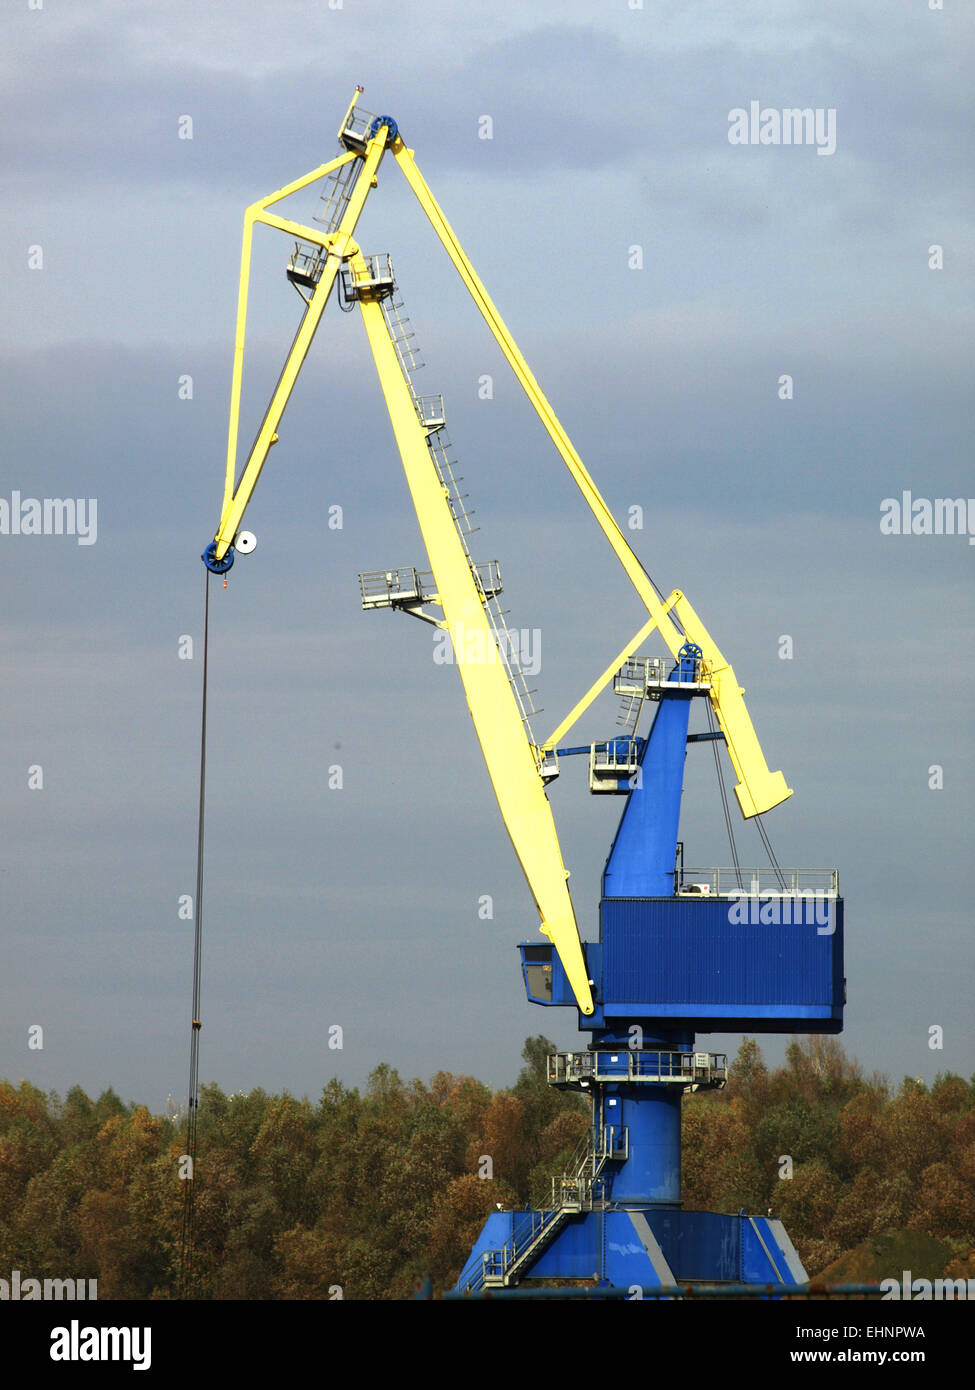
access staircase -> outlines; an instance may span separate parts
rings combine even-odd
[[[615,1125],[600,1129],[598,1137],[587,1133],[570,1162],[570,1171],[552,1180],[552,1206],[549,1210],[527,1211],[502,1248],[483,1252],[481,1265],[468,1279],[466,1286],[468,1292],[507,1287],[517,1282],[521,1272],[535,1263],[538,1257],[576,1214],[604,1209],[605,1204],[600,1176],[607,1161],[625,1161],[628,1151],[626,1130],[617,1135]]]

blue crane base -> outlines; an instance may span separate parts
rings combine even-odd
[[[489,1217],[456,1285],[456,1291],[475,1293],[531,1281],[578,1281],[636,1289],[669,1286],[680,1283],[723,1283],[789,1286],[807,1283],[807,1276],[782,1223],[774,1218],[676,1210],[672,1208],[637,1207],[572,1213],[565,1210],[497,1212]]]

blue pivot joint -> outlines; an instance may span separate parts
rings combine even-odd
[[[395,120],[389,115],[380,115],[375,118],[370,125],[369,132],[370,139],[375,137],[382,126],[386,126],[389,132],[387,144],[391,144],[396,140],[398,133],[398,126]]]
[[[233,546],[228,547],[222,560],[217,561],[216,556],[217,541],[213,541],[207,547],[201,557],[208,570],[217,574],[226,573],[233,565],[235,556]]]

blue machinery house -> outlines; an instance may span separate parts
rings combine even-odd
[[[620,679],[641,679],[657,710],[647,739],[618,739],[591,750],[590,787],[627,795],[626,803],[603,875],[599,941],[583,945],[596,1003],[594,1015],[579,1015],[579,1028],[592,1034],[588,1050],[549,1057],[549,1084],[589,1093],[592,1106],[592,1134],[578,1170],[553,1183],[552,1205],[545,1211],[500,1211],[489,1217],[457,1283],[458,1291],[511,1287],[524,1280],[586,1280],[626,1287],[718,1282],[786,1285],[806,1282],[805,1272],[782,1223],[768,1216],[684,1211],[681,1205],[681,1098],[685,1091],[726,1084],[726,1057],[695,1050],[695,1033],[716,1031],[830,1033],[841,1031],[843,1003],[843,906],[833,871],[684,870],[677,836],[686,745],[710,735],[687,735],[691,701],[708,692],[693,647],[675,663],[628,663]],[[526,942],[519,947],[528,999],[546,1008],[576,1005],[553,946]]]

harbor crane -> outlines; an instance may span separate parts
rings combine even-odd
[[[240,526],[331,292],[362,319],[421,530],[427,563],[360,574],[362,608],[399,610],[448,632],[455,651],[473,646],[491,659],[457,661],[464,692],[503,820],[538,910],[540,936],[519,946],[526,997],[542,1007],[572,1007],[591,1042],[585,1051],[555,1054],[548,1061],[548,1082],[590,1096],[593,1125],[576,1168],[554,1182],[550,1207],[490,1215],[457,1284],[472,1292],[537,1280],[596,1280],[622,1287],[656,1287],[689,1281],[796,1285],[806,1277],[782,1223],[768,1217],[684,1211],[680,1200],[680,1098],[687,1092],[726,1084],[727,1058],[696,1049],[696,1034],[715,1031],[838,1033],[843,1015],[843,906],[835,870],[783,869],[776,862],[761,818],[792,795],[783,774],[767,766],[734,671],[682,590],[659,592],[626,540],[432,194],[393,117],[364,112],[357,90],[339,128],[340,155],[250,206],[245,214],[224,497],[219,524],[202,557],[209,571],[222,575],[256,540]],[[535,709],[500,607],[501,566],[473,559],[471,518],[450,457],[443,397],[419,394],[412,380],[418,361],[389,253],[364,254],[355,238],[357,223],[387,155],[399,167],[645,610],[644,622],[606,660],[593,682],[548,736],[538,741],[531,727]],[[295,241],[286,275],[305,302],[301,322],[250,451],[241,461],[238,438],[253,230],[258,223],[286,232]],[[735,778],[734,791],[740,816],[757,824],[771,858],[768,869],[725,868],[685,868],[679,823],[685,756],[697,742],[725,747]],[[566,756],[588,757],[590,792],[625,797],[622,815],[603,873],[598,942],[582,942],[548,792]],[[623,700],[619,733],[602,742],[570,747],[562,740],[609,685]],[[281,215],[280,202],[321,181],[323,208],[313,227]],[[708,729],[690,734],[688,720],[695,701],[704,707]],[[664,646],[664,656],[641,652],[652,635]]]

